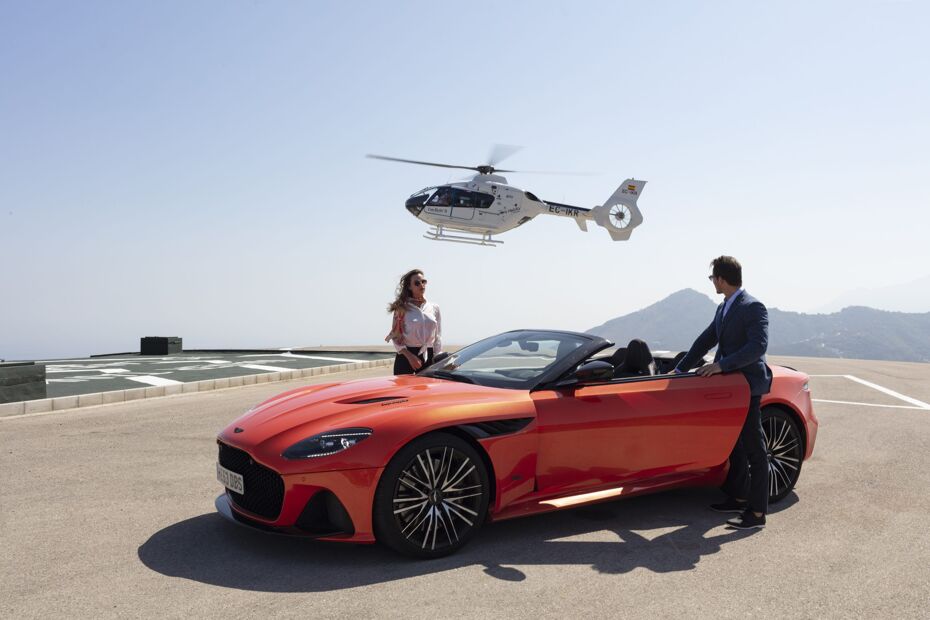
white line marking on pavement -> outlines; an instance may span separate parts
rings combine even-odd
[[[851,375],[845,375],[847,379],[851,380],[886,394],[917,406],[919,408],[930,410],[930,405],[924,402],[904,395],[879,385],[872,383]]]
[[[180,384],[183,382],[160,377],[139,375],[141,376],[123,377],[129,380],[154,386],[162,386]]]
[[[295,370],[295,368],[290,368],[271,366],[262,365],[256,364],[237,364],[238,367],[272,372],[289,371]]]
[[[0,422],[17,419],[49,415],[57,414],[61,414],[65,411],[73,411],[71,410],[49,410],[51,411],[46,411],[23,414],[19,414],[10,416],[6,416],[0,417]]]
[[[837,378],[841,377],[858,383],[908,403],[916,406],[912,407],[907,407],[895,406],[898,408],[910,408],[930,410],[930,404],[904,395],[882,386],[867,381],[852,375],[834,375],[808,375],[811,377],[830,377]],[[844,401],[820,401],[823,402],[846,402]],[[866,404],[864,403],[845,403],[848,404]],[[878,407],[883,405],[874,405]]]
[[[281,356],[300,359],[304,358],[308,359],[339,362],[346,363],[357,363],[355,362],[365,361],[361,359],[355,359],[331,357],[308,355],[302,355],[290,353],[286,353]]]
[[[819,399],[810,399],[814,402],[837,404],[852,405],[885,408],[907,409],[914,410],[924,410],[924,407],[897,405],[886,405],[871,403],[865,403],[846,401]]]
[[[115,374],[131,372],[127,369],[119,368],[108,368],[106,369],[99,369],[99,372],[107,374]]]

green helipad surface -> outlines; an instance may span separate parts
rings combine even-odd
[[[301,369],[371,360],[387,359],[394,356],[386,352],[346,351],[272,352],[214,352],[184,353],[161,356],[144,356],[137,354],[123,354],[82,359],[40,360],[35,363],[46,364],[47,397],[68,396],[152,386],[161,386],[205,380]]]

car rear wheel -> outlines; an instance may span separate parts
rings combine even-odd
[[[485,519],[490,494],[488,476],[484,463],[475,449],[461,438],[446,433],[434,433],[417,439],[400,450],[386,467],[376,490],[373,515],[377,539],[398,552],[420,558],[433,558],[450,554],[468,542]]]
[[[786,497],[794,487],[801,472],[803,439],[799,428],[792,415],[777,407],[767,407],[762,410],[762,426],[768,460],[769,488],[769,503],[775,503]]]

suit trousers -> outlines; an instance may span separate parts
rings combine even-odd
[[[769,493],[769,483],[768,456],[761,422],[760,395],[752,395],[750,401],[747,416],[739,437],[730,456],[730,468],[723,490],[731,497],[748,500],[750,509],[754,512],[765,514],[767,510]]]
[[[405,356],[397,352],[394,363],[393,372],[394,375],[416,374],[414,370]],[[420,347],[407,347],[408,350],[423,361],[423,367],[432,364],[434,356],[434,351],[432,347],[428,348],[427,352],[427,356],[425,360],[419,354]]]

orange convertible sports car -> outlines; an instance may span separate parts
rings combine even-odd
[[[420,557],[438,557],[464,546],[483,523],[682,486],[720,485],[726,477],[728,457],[742,427],[749,400],[749,386],[740,372],[712,376],[652,374],[654,366],[629,373],[629,364],[619,364],[623,349],[611,356],[603,354],[613,343],[595,336],[562,331],[516,330],[485,339],[442,358],[415,376],[388,377],[308,386],[280,394],[251,409],[220,433],[217,475],[227,491],[215,500],[218,510],[232,521],[265,530],[330,540],[383,543],[400,552]],[[786,367],[773,367],[773,390],[763,398],[762,416],[769,454],[770,501],[778,501],[792,490],[804,461],[813,451],[818,424],[812,409],[807,376]],[[673,358],[656,358],[660,373],[671,369]]]

